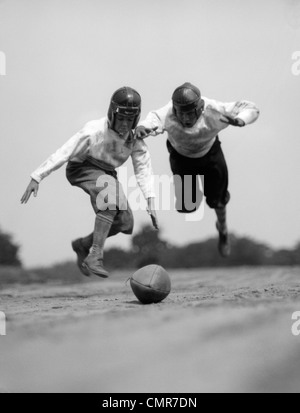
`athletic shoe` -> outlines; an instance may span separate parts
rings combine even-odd
[[[99,258],[98,254],[92,253],[90,253],[83,263],[83,267],[91,274],[95,275],[102,278],[107,278],[109,277],[109,273],[104,267],[102,258]]]
[[[89,271],[83,266],[84,259],[85,260],[89,254],[89,250],[84,247],[82,243],[82,239],[78,239],[72,242],[72,247],[73,251],[77,254],[77,264],[82,274],[88,277],[90,276],[90,275]]]

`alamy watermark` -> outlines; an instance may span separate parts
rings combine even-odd
[[[147,183],[148,187],[143,189],[147,192],[155,194],[155,209],[158,211],[177,211],[186,213],[185,218],[187,222],[200,222],[204,217],[204,176],[193,176],[187,175],[183,177],[177,176],[161,175],[163,176],[153,175],[152,182]],[[136,176],[129,177],[127,167],[119,168],[118,181],[112,176],[108,175],[103,175],[98,178],[96,186],[100,189],[96,200],[99,211],[113,210],[127,210],[128,203],[133,211],[143,211],[147,209],[140,190],[136,185]]]
[[[6,318],[5,313],[0,311],[0,336],[5,336],[6,334]]]
[[[292,59],[294,62],[292,66],[292,74],[295,76],[300,76],[300,51],[295,51],[292,56]]]
[[[293,325],[292,326],[292,332],[293,336],[297,337],[300,336],[300,311],[296,311],[298,312],[294,312],[292,316],[292,321],[294,321]]]
[[[0,51],[0,76],[6,76],[6,56],[4,52],[2,51]]]

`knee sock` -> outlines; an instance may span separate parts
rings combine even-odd
[[[218,219],[218,229],[223,233],[227,233],[227,212],[226,207],[222,208],[215,209]]]
[[[103,253],[105,242],[108,236],[116,214],[116,211],[108,211],[103,212],[99,212],[96,217],[95,223],[95,227],[93,235],[93,243],[91,253],[97,254],[101,258],[103,258]]]
[[[81,240],[82,244],[83,245],[85,249],[90,250],[93,245],[94,237],[94,232],[93,232],[87,236],[82,238]],[[114,233],[112,233],[112,227],[109,233],[107,238],[114,235]],[[108,221],[110,221],[112,220],[108,218]]]

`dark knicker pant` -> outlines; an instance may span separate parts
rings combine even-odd
[[[118,179],[116,170],[107,170],[99,161],[88,159],[82,163],[74,162],[69,162],[67,166],[66,173],[67,178],[71,185],[83,189],[90,197],[91,203],[96,215],[105,219],[106,207],[110,208],[116,212],[112,215],[114,220],[110,231],[109,236],[115,235],[119,233],[132,234],[134,225],[134,220],[132,212]]]
[[[188,213],[195,212],[201,204],[202,198],[199,183],[199,175],[204,178],[204,193],[208,206],[213,209],[224,208],[228,203],[230,199],[230,195],[228,191],[228,184],[229,182],[227,166],[218,136],[216,140],[208,154],[201,158],[188,158],[181,155],[175,150],[168,140],[167,145],[170,155],[170,164],[174,177],[176,200],[176,208],[179,213]]]

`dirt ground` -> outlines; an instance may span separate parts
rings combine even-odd
[[[116,273],[107,281],[93,279],[91,283],[68,286],[48,285],[12,286],[0,292],[0,310],[5,312],[7,317],[7,336],[0,336],[0,392],[95,392],[99,393],[132,392],[160,393],[207,392],[300,392],[300,337],[292,335],[292,314],[300,309],[300,268],[194,270],[170,271],[172,282],[172,293],[162,304],[146,306],[140,305],[125,282],[130,273]]]

